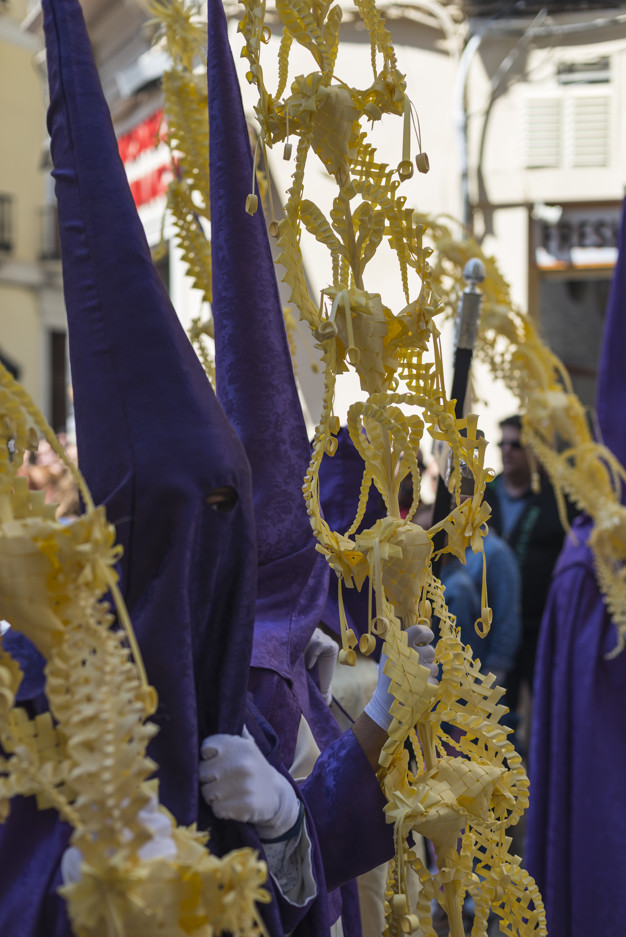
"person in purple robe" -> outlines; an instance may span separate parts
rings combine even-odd
[[[280,527],[265,527],[272,542],[263,564],[264,540],[256,553],[255,534],[260,499],[252,503],[248,461],[236,434],[217,401],[158,278],[131,196],[77,0],[43,0],[50,89],[49,125],[58,200],[80,466],[97,503],[104,503],[125,551],[119,568],[121,589],[129,608],[149,678],[159,694],[158,733],[148,751],[159,764],[160,798],[179,821],[211,829],[211,846],[220,853],[245,844],[264,851],[261,838],[278,841],[309,819],[309,867],[315,893],[300,904],[289,900],[275,881],[268,884],[274,900],[260,909],[272,937],[288,932],[327,934],[340,907],[348,922],[350,897],[336,891],[366,866],[392,854],[391,828],[385,825],[374,769],[386,732],[368,717],[343,737],[321,718],[323,700],[303,662],[317,603],[325,574],[311,540],[291,541],[281,555]],[[56,891],[70,832],[53,811],[37,812],[31,799],[17,802],[0,832],[0,856],[5,855],[0,925],[12,937],[67,937],[71,932],[63,904]],[[200,740],[236,739],[273,782],[258,815],[227,815],[200,796]],[[307,780],[297,786],[290,774],[302,718],[325,749]],[[41,661],[31,660],[24,703],[41,705]],[[259,681],[252,689],[264,712],[247,697],[253,627]],[[227,786],[240,806],[249,795],[244,778]],[[358,803],[377,807],[364,824]],[[383,679],[379,696],[383,712],[389,704]],[[32,649],[22,647],[22,660],[27,661]],[[296,523],[292,529],[298,539],[304,530]],[[279,630],[288,615],[289,631]],[[215,755],[209,746],[204,763]]]
[[[276,733],[281,763],[296,778],[306,813],[305,830],[323,866],[316,873],[314,895],[297,933],[325,933],[340,920],[345,934],[360,934],[355,877],[391,857],[393,850],[392,838],[383,818],[384,799],[374,771],[387,732],[366,714],[352,730],[342,733],[329,709],[314,668],[307,668],[307,653],[324,613],[328,594],[329,568],[317,549],[301,491],[310,456],[310,448],[296,387],[267,232],[261,207],[252,218],[244,211],[252,169],[252,154],[221,2],[210,0],[208,7],[208,67],[213,278],[213,307],[218,397],[243,443],[251,466],[258,555],[257,597],[249,687],[255,704]],[[243,802],[233,806],[224,778],[236,759],[255,764],[249,739],[207,739],[203,746],[204,792],[215,808],[237,817]],[[300,836],[301,822],[292,803],[290,819],[296,818],[292,830],[280,830],[278,838]],[[284,802],[273,801],[278,814],[284,810]]]
[[[78,0],[45,0],[43,7],[50,94],[48,118],[58,204],[80,467],[96,503],[104,504],[125,552],[118,568],[121,589],[129,610],[150,682],[157,688],[159,704],[154,720],[160,729],[148,750],[158,765],[159,797],[181,824],[196,823],[211,830],[213,847],[220,852],[259,842],[254,828],[216,819],[199,793],[198,752],[201,738],[214,732],[241,732],[245,715],[252,724],[246,698],[256,587],[256,554],[249,466],[239,439],[220,407],[156,272],[129,189]],[[57,887],[61,883],[60,862],[71,832],[52,809],[38,812],[33,798],[16,798],[0,831],[0,932],[15,937],[68,937],[72,932]],[[3,643],[26,669],[18,700],[34,714],[46,705],[43,693],[43,660],[21,635],[8,632]],[[275,903],[263,909],[271,934],[281,935],[282,925]]]
[[[550,937],[583,937],[623,933],[626,925],[626,811],[622,805],[626,770],[626,654],[608,658],[617,641],[616,630],[599,587],[589,542],[594,520],[585,515],[576,519],[555,567],[539,639],[529,769],[531,792],[527,831],[527,867],[542,892]],[[599,371],[597,411],[602,441],[626,465],[626,436],[623,417],[626,407],[626,378],[622,356],[626,338],[626,201],[622,209],[619,251],[607,311]]]

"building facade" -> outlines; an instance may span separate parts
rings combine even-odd
[[[616,249],[617,225],[625,181],[626,4],[564,3],[533,4],[422,0],[401,4],[393,0],[380,0],[418,117],[422,148],[428,153],[431,169],[428,175],[416,174],[406,191],[407,201],[420,211],[451,216],[471,229],[486,251],[496,256],[518,306],[533,317],[551,348],[562,358],[585,405],[593,405],[602,322]],[[165,210],[166,152],[158,137],[161,97],[159,81],[168,60],[152,44],[153,36],[144,7],[121,0],[83,0],[84,11],[127,172],[151,246],[164,239],[169,249],[158,263],[180,317],[186,324],[201,311],[201,301],[187,283]],[[356,86],[369,64],[369,39],[350,4],[342,2],[344,21],[337,74]],[[516,400],[477,366],[474,377],[486,438],[497,439],[497,421],[517,408]],[[304,328],[298,336],[298,375],[311,424],[316,420],[321,398],[320,378],[310,366],[316,355]],[[382,252],[368,268],[374,288],[391,308],[401,308],[399,277]],[[401,154],[402,120],[371,128],[380,159],[396,166]],[[238,3],[225,0],[232,44],[247,114],[253,113],[253,90],[245,79],[245,60],[240,59],[241,38],[237,33]],[[314,295],[329,283],[327,252],[313,241],[305,246],[308,275]],[[278,194],[288,187],[292,169],[276,151],[269,156],[269,170]],[[272,86],[279,32],[270,10],[266,73],[268,87]],[[323,208],[333,192],[320,171],[308,196]],[[344,417],[346,401],[359,394],[355,379],[340,380],[338,414]],[[34,35],[41,31],[39,5],[31,3],[28,21]],[[446,358],[451,369],[453,342],[451,328],[444,333]],[[295,59],[293,75],[311,70],[313,62]],[[495,445],[490,452],[490,462],[497,468],[500,455]]]
[[[0,1],[0,119],[3,127],[0,149],[0,356],[3,363],[23,384],[55,428],[63,429],[65,422],[65,318],[59,291],[56,226],[46,207],[45,107],[38,64],[41,40],[23,29],[22,24],[27,11],[26,0]]]

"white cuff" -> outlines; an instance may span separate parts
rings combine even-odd
[[[305,817],[298,836],[278,843],[263,843],[268,870],[281,894],[293,907],[303,907],[317,895],[317,887],[313,873],[312,862],[312,846],[308,835]]]

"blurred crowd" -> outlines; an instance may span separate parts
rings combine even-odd
[[[46,439],[41,439],[36,451],[30,451],[26,453],[23,464],[18,474],[26,476],[31,490],[44,492],[46,503],[57,504],[56,515],[57,519],[70,520],[81,512],[79,492],[75,477],[69,467],[62,461]],[[58,438],[68,459],[77,465],[77,451],[75,441],[62,432]]]

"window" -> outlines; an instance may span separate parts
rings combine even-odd
[[[51,203],[40,209],[40,260],[59,260],[61,257],[60,238],[58,216],[58,212],[56,203]]]
[[[65,332],[53,330],[49,333],[50,375],[51,425],[56,433],[66,431],[67,413],[67,371],[66,336]]]
[[[10,252],[13,247],[13,227],[12,223],[13,209],[13,199],[11,195],[0,193],[0,251]]]
[[[557,67],[556,80],[561,85],[570,84],[598,84],[610,82],[610,59],[607,55],[597,59],[565,62],[560,62]]]
[[[567,87],[543,94],[533,94],[526,98],[524,110],[524,163],[527,168],[579,168],[608,166],[610,162],[611,118],[611,100],[610,93],[593,84],[587,87]]]

